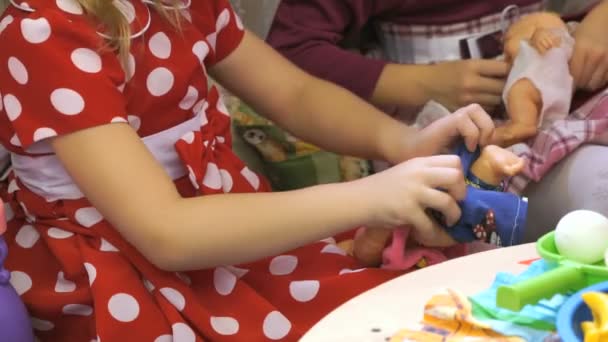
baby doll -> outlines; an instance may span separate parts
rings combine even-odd
[[[458,223],[452,227],[445,227],[457,242],[468,242],[490,238],[492,234],[496,234],[495,239],[503,240],[508,244],[517,243],[521,235],[527,206],[525,202],[513,194],[500,192],[502,180],[507,177],[514,176],[524,168],[524,161],[508,150],[495,146],[487,146],[481,152],[469,153],[463,144],[456,152],[461,158],[468,186],[466,199],[461,203],[462,216]],[[351,247],[347,241],[340,244],[344,248],[352,248],[352,253],[364,266],[378,266],[383,262],[393,264],[390,268],[397,268],[394,263],[399,263],[400,256],[394,253],[402,255],[405,248],[406,238],[398,231],[393,237],[393,245],[389,248],[385,249],[393,232],[385,229],[367,228],[358,232]],[[432,258],[440,251],[426,250],[419,255]],[[497,229],[493,227],[499,219],[505,229]],[[436,218],[442,222],[441,217]],[[496,213],[500,218],[495,218]]]
[[[566,23],[556,14],[545,12],[540,12],[524,16],[510,27],[504,35],[504,48],[505,60],[512,66],[503,93],[503,98],[508,116],[508,122],[503,126],[497,128],[494,143],[500,146],[507,147],[524,141],[536,135],[538,129],[542,124],[547,123],[566,117],[569,112],[573,90],[573,79],[569,70],[569,61],[573,53],[574,40],[570,34]]]

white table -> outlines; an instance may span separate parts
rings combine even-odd
[[[519,246],[492,250],[456,259],[401,276],[355,297],[332,312],[315,325],[301,340],[301,342],[339,341],[374,342],[383,342],[396,332],[409,326],[415,326],[423,317],[424,306],[429,299],[441,289],[449,288],[457,290],[466,295],[473,295],[489,287],[498,272],[520,273],[528,267],[520,262],[539,257],[533,243]]]

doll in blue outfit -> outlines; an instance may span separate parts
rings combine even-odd
[[[464,173],[468,185],[466,198],[460,203],[462,214],[460,220],[450,228],[445,224],[443,218],[432,212],[428,213],[444,226],[456,241],[462,244],[475,241],[481,241],[500,246],[509,246],[519,244],[523,237],[528,206],[527,199],[503,191],[502,180],[517,174],[524,168],[524,160],[507,150],[496,146],[488,146],[474,152],[468,151],[465,145],[461,144],[453,152],[461,158]],[[416,246],[412,248],[412,241],[408,241],[408,234],[399,229],[394,232],[390,246],[386,247],[392,236],[385,230],[367,228],[358,233],[351,248],[352,253],[364,266],[377,266],[381,263],[383,267],[394,269],[407,269],[414,265],[419,265],[416,260],[421,259],[422,264],[431,264],[445,260],[445,255],[453,254],[448,251]]]
[[[454,226],[446,228],[452,237],[459,242],[470,242],[476,239],[493,243],[499,246],[509,246],[519,244],[523,237],[528,206],[527,199],[508,192],[504,192],[502,182],[504,178],[516,175],[524,168],[524,161],[509,151],[496,146],[487,146],[481,151],[469,152],[464,145],[460,145],[455,152],[461,159],[467,183],[467,194],[464,201],[460,203],[462,214],[461,218]]]

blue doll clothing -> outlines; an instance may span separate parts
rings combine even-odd
[[[491,185],[485,184],[469,172],[473,162],[480,156],[480,151],[469,152],[464,144],[459,144],[454,153],[461,158],[464,173],[467,179],[467,193],[465,198],[460,204],[462,215],[460,219],[454,226],[446,228],[450,235],[459,242],[464,243],[476,240],[481,240],[501,246],[518,245],[522,240],[525,228],[528,206],[527,200],[511,193],[501,191],[501,189]]]

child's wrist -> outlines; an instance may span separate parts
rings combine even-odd
[[[349,182],[340,184],[344,188],[345,196],[350,199],[344,203],[348,203],[349,210],[353,215],[357,217],[357,221],[356,226],[371,227],[376,227],[380,221],[381,214],[382,212],[381,201],[377,199],[377,186],[375,183],[375,175],[369,176]]]
[[[383,160],[395,165],[410,159],[416,157],[416,138],[418,135],[418,131],[416,128],[400,123],[389,130],[381,133],[379,139],[380,153]]]
[[[378,81],[374,98],[381,104],[396,106],[403,108],[414,108],[421,107],[433,98],[433,68],[426,65],[398,64],[387,64],[384,69]]]

